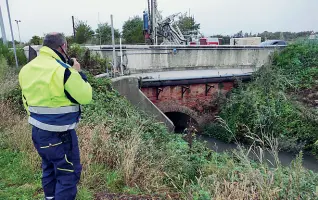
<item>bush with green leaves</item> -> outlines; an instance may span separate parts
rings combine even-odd
[[[68,50],[69,56],[71,57],[75,57],[81,64],[83,68],[89,72],[94,75],[105,73],[107,66],[110,70],[110,66],[108,64],[109,60],[107,58],[103,58],[102,55],[96,52],[92,52],[87,48],[83,47],[78,44],[72,44]]]
[[[0,53],[0,80],[3,80],[5,77],[8,70],[8,65],[6,60]]]
[[[313,41],[305,41],[299,42],[295,44],[287,46],[281,53],[275,53],[273,60],[273,66],[283,74],[289,80],[292,85],[291,89],[298,89],[309,88],[317,84],[318,74],[318,42],[314,40]]]
[[[114,140],[118,142],[122,140],[126,141],[130,138],[132,133],[136,128],[140,129],[139,132],[143,145],[138,147],[138,156],[143,157],[149,157],[151,163],[161,167],[168,174],[174,179],[175,177],[182,176],[182,180],[179,184],[184,180],[194,179],[198,172],[198,171],[205,161],[208,154],[209,153],[204,146],[195,144],[191,150],[187,143],[182,139],[180,135],[170,134],[164,126],[148,116],[144,113],[136,110],[129,102],[119,95],[117,91],[113,90],[110,81],[107,79],[97,79],[88,74],[89,81],[94,89],[93,92],[93,102],[89,105],[85,106],[83,110],[83,123],[96,126],[102,123],[112,127],[111,133]],[[118,147],[114,152],[118,151]]]
[[[281,140],[281,146],[289,150],[297,150],[301,149],[310,150],[314,153],[317,153],[313,145],[318,139],[318,122],[318,116],[315,110],[311,105],[306,104],[301,100],[307,96],[303,96],[303,91],[312,88],[317,88],[318,80],[318,43],[299,43],[288,46],[280,52],[274,55],[272,64],[261,68],[253,77],[252,81],[246,84],[242,84],[231,92],[230,97],[222,106],[219,116],[227,123],[228,131],[222,124],[217,123],[207,126],[205,133],[215,136],[226,141],[232,141],[237,140],[247,142],[249,141],[245,136],[247,132],[252,132],[262,137],[263,134],[268,135],[272,135]]]
[[[203,143],[196,141],[192,144],[192,148],[182,139],[181,135],[169,133],[166,127],[149,116],[135,108],[123,97],[113,90],[110,79],[97,79],[88,73],[88,80],[93,88],[93,100],[91,104],[83,106],[82,122],[77,130],[81,152],[81,161],[83,165],[83,171],[79,188],[78,199],[92,199],[95,194],[107,192],[112,193],[146,194],[161,193],[177,193],[180,199],[226,199],[230,196],[237,199],[297,199],[300,194],[303,199],[314,199],[315,184],[318,180],[318,174],[301,168],[301,156],[288,168],[283,167],[279,164],[273,167],[261,162],[259,164],[246,157],[246,151],[242,150],[235,154],[220,154],[207,149]],[[28,182],[29,191],[39,191],[41,187],[40,178],[40,161],[34,149],[30,135],[30,128],[27,124],[25,110],[16,114],[10,105],[18,106],[22,111],[21,92],[18,86],[0,100],[0,114],[2,118],[1,125],[0,144],[6,148],[5,152],[17,152],[25,159],[8,157],[4,159],[11,163],[26,163],[29,169],[33,169],[37,177]],[[21,197],[17,192],[23,190],[25,183],[22,181],[13,186],[8,178],[3,178],[4,197],[12,196]],[[12,166],[5,163],[0,166],[3,171],[12,171]],[[20,170],[16,175],[19,181],[28,176]],[[23,197],[30,199],[34,198],[34,192],[26,192]]]
[[[2,55],[6,60],[8,65],[11,66],[16,66],[15,58],[13,50],[8,48],[8,47],[1,42],[0,43],[0,56]],[[24,51],[25,50],[17,48],[19,49],[16,49],[17,57],[20,68],[21,67],[27,63],[27,59],[24,53]]]

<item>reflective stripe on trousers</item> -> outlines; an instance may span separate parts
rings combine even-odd
[[[28,112],[39,114],[63,114],[72,113],[80,111],[80,107],[79,105],[75,105],[73,106],[69,106],[59,107],[55,108],[45,107],[29,106],[28,110],[30,111]]]
[[[69,125],[60,125],[62,126],[56,125],[51,125],[43,123],[35,119],[30,116],[28,120],[29,123],[34,126],[40,129],[48,131],[57,132],[63,132],[69,130],[75,129],[77,125],[77,122],[74,123]]]

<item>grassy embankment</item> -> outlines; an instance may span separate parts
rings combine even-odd
[[[258,72],[251,83],[241,85],[231,93],[230,98],[226,99],[219,114],[221,120],[217,119],[215,123],[207,127],[205,133],[226,141],[231,142],[236,140],[245,142],[251,142],[250,138],[246,137],[246,133],[249,132],[256,137],[263,138],[264,135],[269,135],[278,139],[280,150],[289,150],[299,152],[300,150],[311,151],[313,154],[318,155],[318,115],[317,111],[318,101],[318,43],[308,41],[289,46],[280,53],[273,56],[273,61],[272,65],[267,66]],[[227,126],[222,125],[225,122]]]
[[[220,154],[206,149],[202,143],[194,142],[192,148],[178,135],[169,133],[164,126],[134,109],[126,100],[118,95],[112,88],[109,80],[101,79],[95,79],[90,75],[90,82],[94,88],[93,103],[84,107],[83,119],[78,131],[83,167],[83,171],[79,188],[78,199],[93,199],[95,194],[99,192],[108,192],[132,194],[178,194],[181,199],[302,199],[317,199],[315,192],[318,181],[318,175],[301,167],[301,153],[290,167],[284,167],[276,160],[277,167],[268,166],[260,154],[259,163],[253,162],[246,157],[247,150],[240,148],[234,154],[226,153]],[[0,58],[1,77],[0,128],[0,199],[41,199],[42,195],[40,179],[41,175],[40,160],[32,145],[30,127],[27,123],[27,117],[22,108],[19,89],[17,85],[17,73],[12,71],[8,65],[6,59]],[[277,140],[264,135],[263,140],[266,145],[256,147],[268,150],[277,156]]]

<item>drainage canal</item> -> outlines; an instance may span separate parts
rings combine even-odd
[[[183,113],[177,112],[167,112],[166,115],[175,125],[175,133],[184,133],[185,129],[191,126],[198,127],[198,125],[196,121],[188,115]],[[209,136],[203,135],[198,132],[196,136],[198,140],[207,142],[207,147],[217,152],[221,152],[232,151],[237,148],[237,145],[232,143],[231,144],[223,142]],[[303,157],[303,166],[308,169],[313,171],[318,172],[318,160],[312,155],[305,153]],[[296,157],[296,153],[286,152],[279,152],[278,155],[281,164],[285,166],[289,166]],[[273,156],[268,152],[264,152],[264,159],[270,165],[274,164],[275,160]],[[257,160],[256,155],[250,155],[251,159]],[[249,146],[244,146],[247,148]]]

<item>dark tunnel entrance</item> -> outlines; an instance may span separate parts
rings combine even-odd
[[[178,133],[183,133],[185,129],[191,126],[191,125],[197,128],[198,126],[197,122],[192,118],[188,115],[183,113],[177,112],[168,112],[164,114],[173,122],[173,123],[175,127],[175,132]]]

